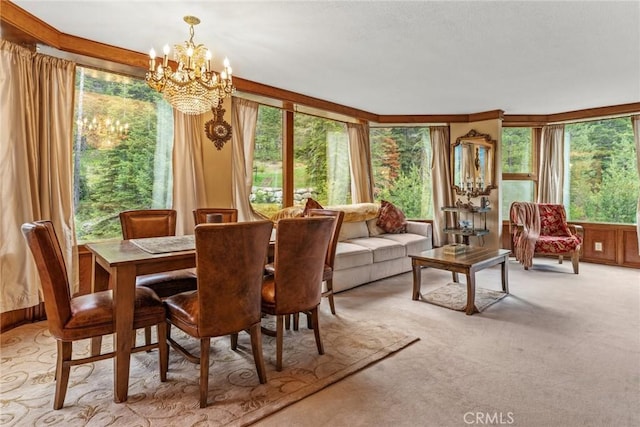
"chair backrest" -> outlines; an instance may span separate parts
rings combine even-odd
[[[26,241],[36,263],[42,287],[49,329],[52,335],[57,338],[61,337],[64,326],[71,317],[70,294],[67,272],[60,244],[51,221],[38,221],[23,224],[21,228]]]
[[[140,210],[134,210],[124,211],[119,213],[123,237],[125,240],[132,239],[171,236],[175,235],[177,211],[169,209],[144,209]]]
[[[196,260],[199,313],[197,321],[201,336],[217,336],[230,334],[247,328],[261,319],[261,294],[264,266],[273,225],[271,221],[256,221],[252,222],[214,224],[213,222],[195,226]]]
[[[286,314],[309,310],[315,307],[320,303],[324,268],[326,255],[334,224],[334,219],[327,217],[282,218],[278,223],[276,238],[274,263],[275,299],[275,314]]]
[[[540,235],[549,236],[566,236],[571,235],[567,227],[566,214],[564,206],[560,204],[546,204],[540,203],[538,206],[540,217]]]
[[[334,218],[334,221],[331,238],[329,243],[326,257],[325,264],[333,269],[335,261],[335,257],[339,234],[344,217],[344,212],[342,211],[325,209],[309,209],[309,216],[314,217],[321,216]]]
[[[231,208],[198,208],[193,210],[194,219],[195,225],[206,223],[208,214],[218,214],[222,215],[222,222],[224,223],[237,222],[238,218],[238,213],[237,209]]]

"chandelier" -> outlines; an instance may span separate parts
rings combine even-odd
[[[194,32],[194,26],[200,23],[199,18],[192,16],[184,16],[184,20],[190,27],[190,39],[183,44],[174,46],[174,58],[178,64],[175,72],[168,63],[169,46],[165,45],[163,49],[164,57],[156,62],[156,53],[154,49],[150,50],[149,70],[146,74],[146,81],[150,87],[163,94],[166,100],[175,108],[185,114],[192,115],[202,114],[209,110],[218,106],[223,99],[234,92],[232,81],[232,70],[227,59],[223,60],[224,70],[218,73],[211,69],[212,53],[202,44],[197,45],[193,42]]]

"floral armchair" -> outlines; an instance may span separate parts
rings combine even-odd
[[[531,266],[534,254],[558,256],[560,265],[564,256],[571,256],[573,269],[576,275],[579,271],[579,257],[584,234],[582,226],[567,223],[565,210],[563,205],[557,204],[529,203],[525,202],[513,202],[510,209],[510,228],[512,251],[517,259],[527,269]]]

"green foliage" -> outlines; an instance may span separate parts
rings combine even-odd
[[[532,132],[531,128],[503,128],[502,133],[502,173],[527,173],[532,171],[532,155],[533,151],[532,138]]]
[[[374,177],[374,199],[379,200],[387,200],[400,207],[408,218],[422,219],[433,217],[433,209],[430,166],[431,153],[428,128],[410,127],[397,127],[395,128],[372,128],[370,134],[373,173]]]
[[[636,223],[636,205],[639,192],[639,183],[632,126],[629,118],[611,119],[565,125],[565,143],[570,146],[569,195],[569,218],[573,220],[620,223]]]
[[[169,206],[154,206],[154,183],[156,179],[154,168],[158,155],[167,156],[166,152],[157,151],[158,127],[158,105],[164,103],[159,95],[142,81],[124,78],[101,72],[95,72],[95,76],[89,76],[90,70],[79,69],[76,81],[76,91],[82,102],[76,102],[76,117],[91,120],[94,116],[100,121],[106,117],[130,124],[127,136],[120,139],[117,135],[76,128],[75,166],[76,200],[75,215],[78,240],[91,240],[117,237],[121,235],[118,213],[122,210]],[[170,159],[163,159],[170,169]]]

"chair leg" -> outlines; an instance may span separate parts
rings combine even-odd
[[[299,329],[299,313],[296,313],[292,315],[293,319],[293,329],[294,331],[298,331]]]
[[[572,254],[572,262],[574,274],[578,274],[579,272],[579,256],[580,254],[579,249],[576,249]]]
[[[168,362],[168,349],[167,334],[168,324],[164,321],[157,325],[157,331],[159,359],[160,378],[161,382],[165,382],[167,378]]]
[[[52,408],[56,410],[62,408],[66,394],[70,372],[70,362],[72,354],[72,342],[64,342],[60,340],[57,340],[57,352],[56,375],[56,384],[54,402]]]
[[[284,325],[284,326],[286,330],[290,330],[291,326],[291,315],[287,314],[286,316],[285,314]]]
[[[282,368],[282,360],[283,346],[284,324],[284,315],[277,315],[276,318],[276,370],[281,372]]]
[[[265,365],[262,348],[262,340],[261,327],[260,322],[256,324],[252,325],[250,329],[251,343],[254,360],[259,380],[261,384],[265,384],[267,382]]]
[[[336,314],[334,298],[333,290],[333,286],[332,279],[328,279],[326,282],[326,287],[327,289],[325,293],[325,296],[327,296],[329,301],[331,313],[334,315]]]
[[[231,349],[235,351],[237,349],[238,341],[238,333],[232,333],[234,334],[230,334],[230,345]]]
[[[316,305],[311,311],[311,315],[313,324],[313,328],[316,342],[318,351],[320,355],[324,354],[323,343],[320,335],[320,331],[318,311],[318,307]]]
[[[200,352],[200,408],[204,408],[207,406],[208,390],[209,368],[210,339],[207,337],[200,340],[201,345]]]
[[[151,343],[151,327],[146,327],[144,331],[145,337],[145,345],[150,345]],[[135,347],[135,343],[134,341],[134,345]],[[135,338],[135,335],[134,336]]]
[[[100,354],[101,350],[102,336],[96,336],[98,337],[93,337],[91,340],[91,356],[97,356]]]

